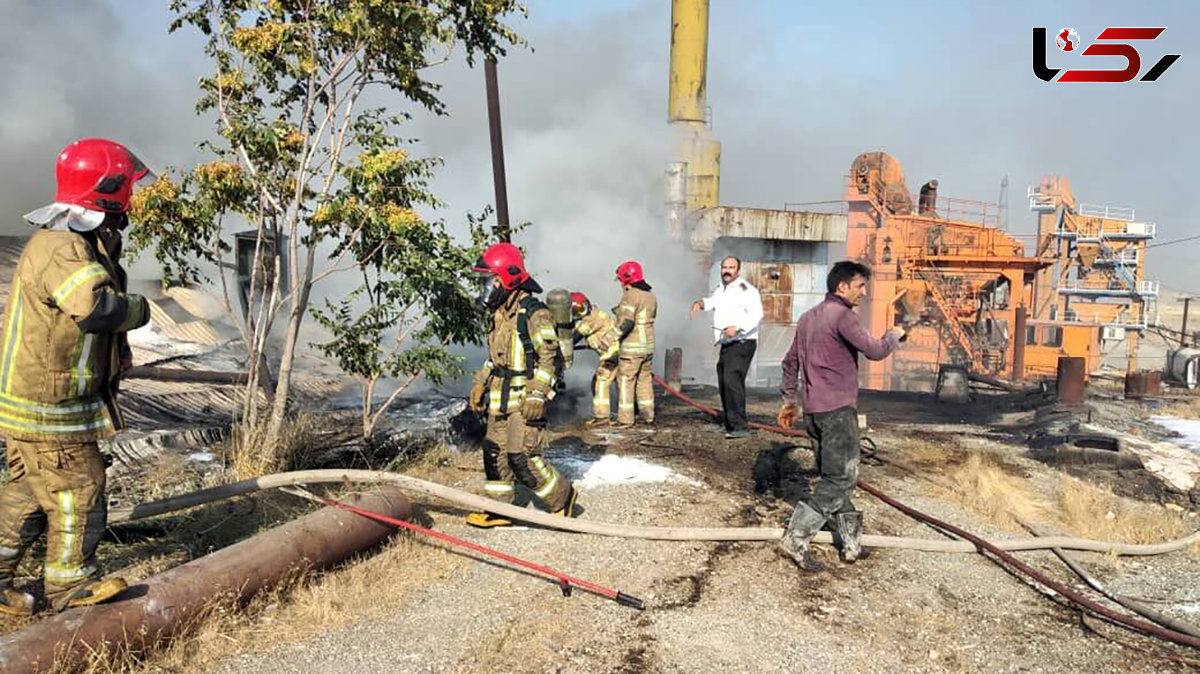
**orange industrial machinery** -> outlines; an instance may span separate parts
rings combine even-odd
[[[1086,357],[1089,371],[1100,359],[1098,326],[1033,314],[1034,283],[1040,271],[1055,267],[1057,248],[1038,249],[1041,255],[1027,256],[1021,238],[1001,230],[997,204],[939,197],[935,180],[923,185],[915,207],[898,160],[882,152],[860,154],[852,164],[846,198],[848,209],[847,257],[870,265],[874,274],[861,310],[862,319],[873,335],[900,323],[909,329],[909,338],[893,358],[878,362],[866,361],[861,371],[863,387],[876,390],[927,390],[934,385],[940,364],[958,363],[977,373],[1000,378],[1053,376],[1059,355]]]
[[[1140,333],[1148,326],[1150,310],[1158,295],[1158,282],[1144,279],[1144,254],[1147,241],[1155,237],[1156,224],[1136,221],[1134,209],[1078,203],[1065,177],[1044,178],[1037,187],[1028,189],[1030,210],[1038,214],[1038,255],[1053,257],[1055,264],[1039,271],[1035,283],[1031,317],[1041,320],[1053,320],[1072,325],[1085,325],[1098,330],[1107,350],[1124,342],[1127,372],[1137,371],[1137,350]]]

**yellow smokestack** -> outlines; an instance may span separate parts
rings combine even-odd
[[[672,31],[670,60],[671,68],[669,86],[669,122],[673,124],[682,122],[704,127],[706,120],[706,88],[708,5],[707,0],[672,0]]]
[[[706,84],[708,21],[709,8],[707,0],[672,0],[672,25],[668,112],[668,120],[671,126],[680,131],[681,143],[678,152],[678,160],[687,163],[687,208],[689,212],[719,206],[719,185],[720,143],[710,138],[707,123]]]

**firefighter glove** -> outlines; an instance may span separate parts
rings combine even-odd
[[[544,419],[546,398],[543,393],[535,391],[528,393],[522,403],[520,410],[522,415],[527,422],[540,421]]]
[[[797,419],[799,415],[799,409],[797,403],[784,403],[780,409],[777,418],[777,423],[781,428],[790,429],[792,425]]]
[[[486,409],[486,405],[487,389],[486,380],[478,380],[473,383],[472,389],[469,394],[468,402],[471,410],[478,414],[482,414]]]

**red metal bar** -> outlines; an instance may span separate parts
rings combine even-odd
[[[430,536],[457,546],[466,548],[557,579],[565,594],[569,594],[569,587],[575,586],[639,610],[644,610],[644,603],[640,599],[616,590],[609,589],[584,580],[573,577],[535,563],[526,561],[487,547],[440,532],[351,505],[332,499],[314,496],[317,501],[345,510],[370,519]]]

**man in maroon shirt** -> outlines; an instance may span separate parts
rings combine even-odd
[[[799,415],[797,400],[797,376],[802,378],[805,429],[813,440],[819,479],[808,501],[798,501],[779,547],[804,570],[817,571],[825,567],[810,554],[809,542],[831,518],[843,561],[853,563],[861,552],[862,514],[854,508],[849,496],[857,483],[860,435],[857,412],[858,382],[858,357],[860,353],[872,360],[882,360],[893,352],[904,335],[903,328],[892,328],[879,339],[871,338],[852,309],[866,296],[866,285],[871,273],[869,268],[857,262],[841,261],[834,265],[827,277],[827,294],[823,302],[806,312],[799,320],[793,342],[782,363],[782,405],[777,419],[781,426],[789,428]]]

